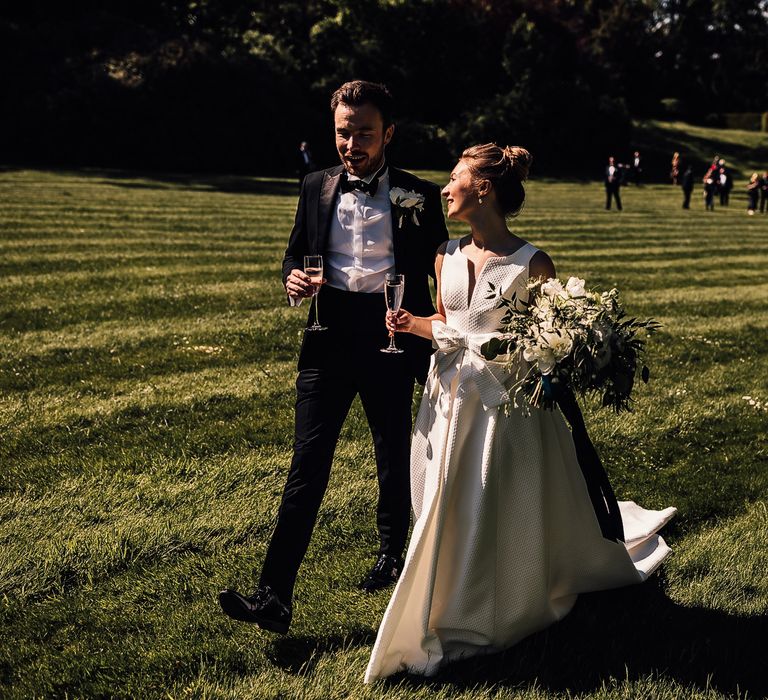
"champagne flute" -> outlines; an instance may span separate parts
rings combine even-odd
[[[389,313],[395,315],[400,309],[404,291],[404,275],[400,274],[386,274],[384,288],[386,305]],[[395,332],[389,331],[390,341],[388,347],[380,349],[383,353],[401,353],[405,351],[396,347],[395,340]]]
[[[326,327],[320,325],[318,315],[318,296],[323,277],[323,259],[321,255],[306,255],[304,258],[304,272],[308,275],[313,286],[313,297],[315,316],[313,324],[305,329],[305,331],[321,331],[326,330]]]

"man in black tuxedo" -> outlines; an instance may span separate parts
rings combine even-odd
[[[605,172],[604,182],[606,194],[606,210],[610,210],[612,197],[615,200],[617,208],[620,212],[622,209],[620,194],[621,180],[621,173],[615,162],[614,157],[609,157],[607,166]]]
[[[448,238],[438,186],[387,164],[384,151],[393,136],[392,98],[384,86],[360,80],[343,84],[332,96],[337,150],[343,165],[306,175],[283,263],[283,281],[292,306],[311,296],[313,288],[303,269],[305,255],[323,255],[325,279],[318,296],[319,320],[326,330],[304,333],[298,366],[294,453],[276,523],[256,592],[249,597],[227,589],[218,598],[227,615],[284,634],[290,625],[294,582],[308,545],[327,484],[337,439],[354,397],[359,394],[373,435],[379,487],[377,518],[380,541],[379,558],[359,587],[370,592],[393,584],[399,576],[410,519],[409,454],[413,381],[425,381],[431,350],[429,341],[410,335],[397,339],[405,352],[396,356],[379,352],[387,343],[383,289],[387,272],[405,275],[403,307],[423,317],[434,313],[429,287],[437,247]]]
[[[688,164],[681,181],[681,186],[683,191],[684,197],[682,208],[689,209],[691,197],[694,186],[694,179],[692,167]]]

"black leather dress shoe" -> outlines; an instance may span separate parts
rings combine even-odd
[[[287,633],[292,617],[292,609],[290,605],[283,604],[269,586],[264,586],[258,588],[252,596],[245,596],[233,590],[227,589],[219,593],[219,602],[222,609],[227,615],[235,620],[257,624],[264,629],[282,634]]]
[[[395,583],[398,579],[403,567],[403,560],[389,555],[382,554],[364,580],[360,583],[358,587],[367,592],[373,592],[389,586]]]

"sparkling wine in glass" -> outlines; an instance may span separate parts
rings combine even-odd
[[[386,305],[389,313],[395,315],[400,309],[404,291],[404,275],[400,274],[387,274],[385,278],[385,284],[384,288]],[[394,332],[389,332],[390,340],[388,347],[380,349],[382,353],[401,353],[404,351],[396,347],[395,341]]]
[[[318,315],[318,295],[323,278],[323,259],[321,255],[308,255],[304,257],[304,272],[310,277],[310,281],[313,285],[313,293],[314,313],[315,311],[314,323],[306,328],[305,331],[319,331],[326,330],[326,327],[320,325]]]

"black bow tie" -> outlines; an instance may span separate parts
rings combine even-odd
[[[369,184],[360,179],[350,180],[347,173],[345,171],[340,184],[340,189],[342,193],[350,192],[358,190],[372,197],[376,195],[380,179],[387,172],[387,165],[385,162],[375,174]]]
[[[378,178],[374,177],[370,183],[358,179],[354,180],[344,177],[341,182],[340,189],[342,193],[351,192],[355,190],[358,190],[372,197],[375,196],[378,186]]]

